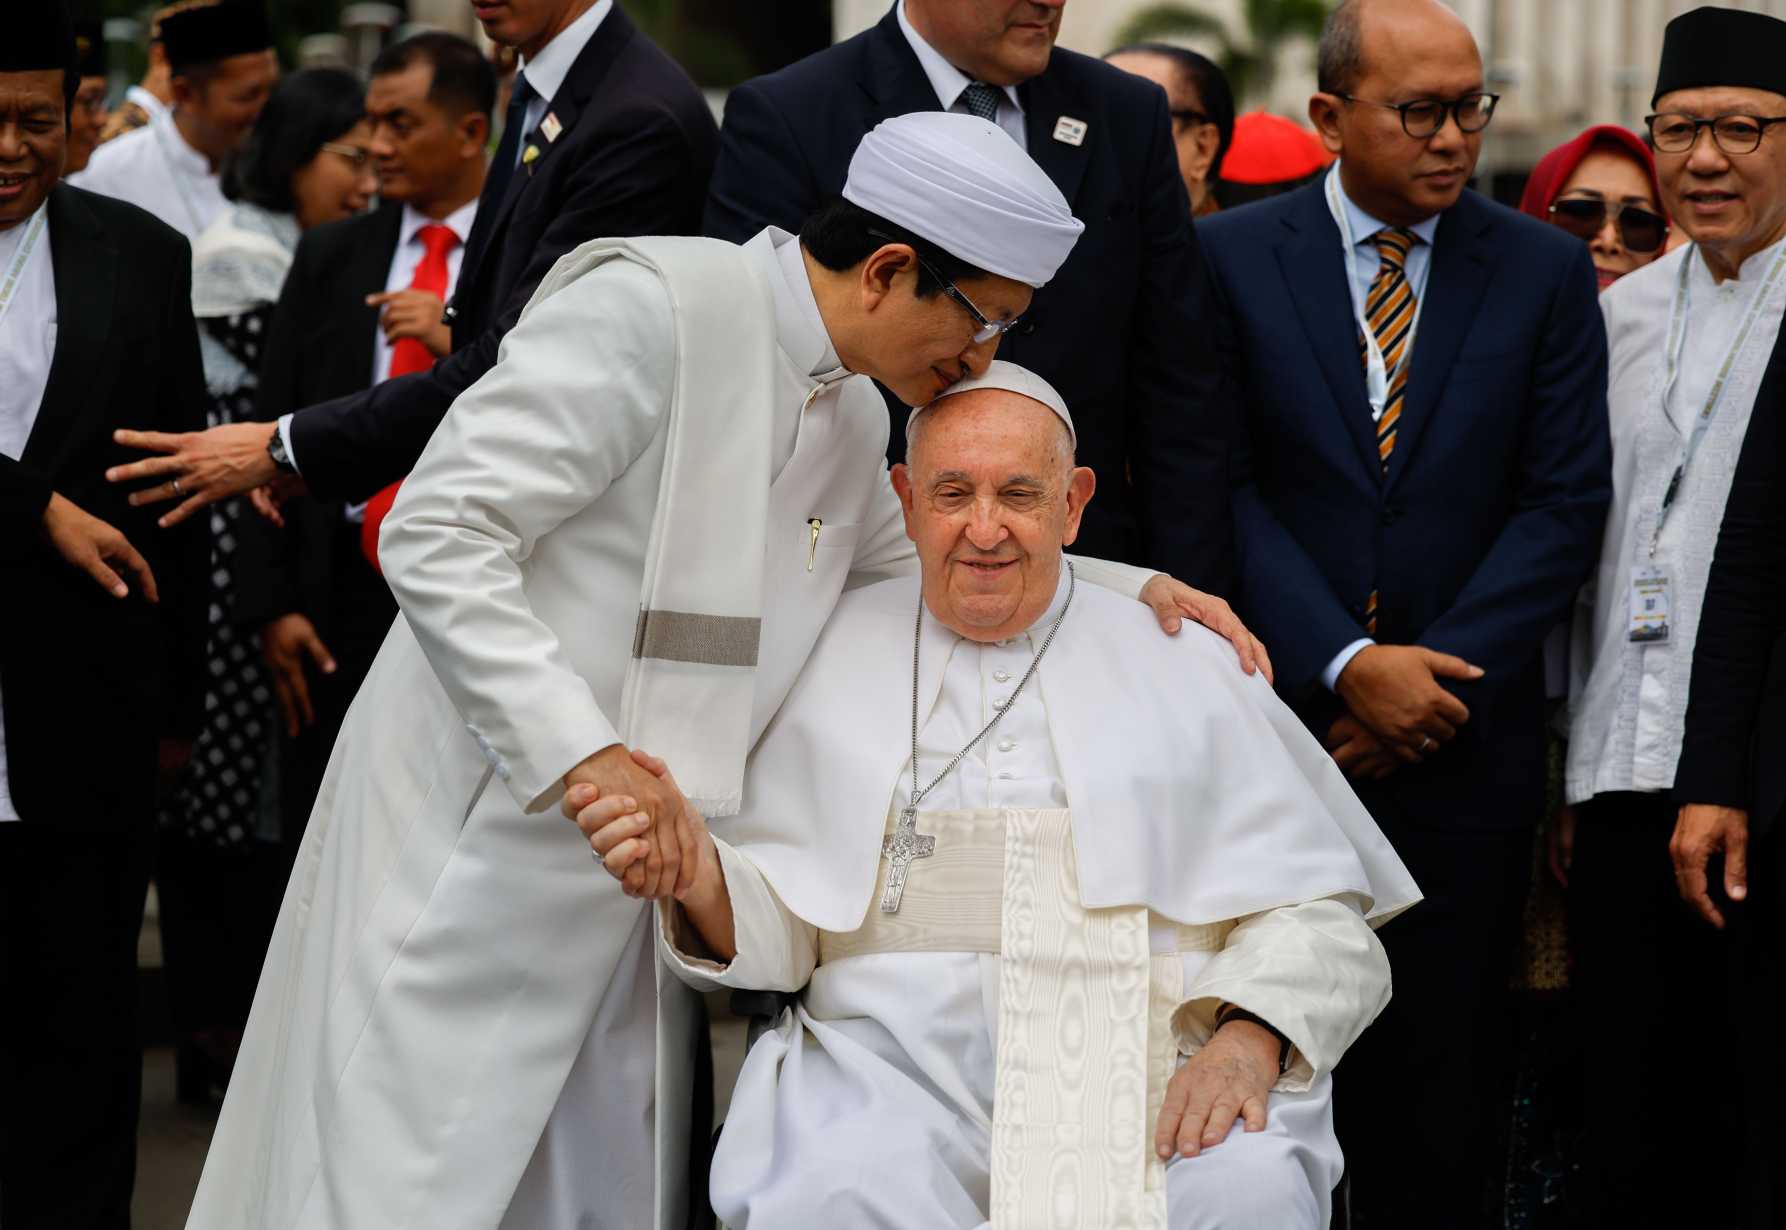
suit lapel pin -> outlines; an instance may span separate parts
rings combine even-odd
[[[521,161],[522,165],[527,171],[530,177],[533,172],[533,165],[541,156],[541,151],[538,146],[530,143],[524,150]]]
[[[1079,119],[1063,115],[1058,120],[1052,135],[1054,140],[1076,148],[1082,145],[1088,132],[1088,122]]]
[[[563,131],[563,126],[554,113],[549,112],[543,119],[540,128],[548,144],[555,142]]]

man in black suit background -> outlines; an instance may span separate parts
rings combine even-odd
[[[493,160],[449,315],[454,352],[432,369],[282,417],[278,424],[235,424],[189,435],[128,431],[118,442],[161,455],[112,470],[111,481],[156,480],[132,497],[143,502],[177,501],[162,523],[176,524],[212,502],[286,478],[300,477],[311,493],[325,499],[364,500],[406,473],[457,396],[494,365],[500,343],[551,266],[569,250],[597,237],[697,233],[716,142],[716,128],[703,96],[687,74],[636,28],[613,0],[501,0],[476,9],[486,34],[522,57],[503,137]]]
[[[432,264],[446,299],[462,271],[463,243],[472,233],[486,173],[485,150],[497,88],[494,69],[472,43],[447,33],[424,33],[387,48],[372,64],[366,103],[383,204],[379,211],[314,228],[301,238],[266,340],[259,385],[260,418],[272,422],[304,406],[353,395],[406,370],[419,370],[450,351],[450,333],[442,322],[443,296],[419,287]],[[243,522],[249,545],[241,553],[235,619],[259,633],[286,724],[279,779],[283,843],[292,850],[300,839],[342,720],[396,613],[395,601],[364,551],[368,512],[362,505],[299,497],[283,509],[283,529],[256,517]]]
[[[1076,548],[1090,555],[1149,565],[1216,594],[1230,590],[1232,551],[1227,489],[1231,414],[1207,340],[1213,310],[1175,154],[1165,95],[1156,85],[1055,45],[1064,0],[899,0],[875,28],[737,89],[729,97],[705,223],[707,234],[742,242],[769,224],[792,230],[842,187],[856,143],[881,120],[905,112],[941,109],[982,115],[1007,131],[1049,174],[1086,228],[1071,256],[1025,314],[1034,331],[1007,336],[1000,356],[1030,368],[1051,382],[1071,406],[1080,432],[1079,462],[1096,470],[1108,496],[1088,509]],[[890,432],[894,460],[903,452],[903,430]]]
[[[208,553],[201,523],[164,535],[99,475],[123,455],[109,437],[123,415],[176,432],[202,421],[202,376],[190,302],[191,252],[181,235],[132,206],[60,185],[69,110],[76,91],[74,38],[60,5],[53,0],[10,11],[0,52],[0,360],[0,872],[0,1223],[10,1230],[128,1226],[141,1076],[135,977],[158,774],[189,749],[202,701]],[[107,560],[131,574],[139,592],[130,594]]]

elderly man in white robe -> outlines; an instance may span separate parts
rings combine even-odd
[[[1575,996],[1587,1035],[1601,1040],[1605,1062],[1587,1066],[1585,1192],[1596,1225],[1709,1220],[1700,1176],[1726,1154],[1727,1142],[1700,1134],[1677,1138],[1673,1125],[1706,1109],[1705,1091],[1694,1078],[1667,1076],[1683,1043],[1715,1049],[1727,1019],[1721,940],[1678,907],[1676,883],[1701,911],[1717,915],[1706,885],[1707,858],[1730,843],[1717,809],[1691,809],[1677,822],[1676,786],[1695,654],[1716,542],[1753,414],[1768,413],[1764,384],[1786,309],[1786,22],[1759,12],[1702,6],[1667,25],[1649,122],[1664,207],[1692,242],[1616,283],[1601,298],[1610,347],[1608,402],[1614,459],[1613,500],[1596,573],[1580,597],[1574,631],[1566,798],[1575,811],[1569,884]],[[1669,1021],[1628,1011],[1632,986],[1656,987],[1669,1001],[1696,1004],[1690,1022]],[[1659,1074],[1634,1084],[1634,1070]],[[1740,876],[1740,857],[1724,865]]]
[[[683,1226],[698,999],[654,965],[648,912],[593,866],[579,833],[553,811],[570,785],[631,794],[672,833],[681,807],[626,751],[641,742],[669,759],[694,798],[718,815],[740,806],[746,753],[771,719],[843,588],[914,567],[883,462],[888,415],[870,376],[915,404],[990,361],[1000,338],[1071,249],[1080,227],[1044,173],[989,122],[934,113],[892,119],[862,141],[841,202],[796,237],[771,229],[744,246],[687,238],[592,241],[560,261],[504,343],[497,367],[458,400],[404,487],[382,531],[381,558],[402,612],[347,717],[297,861],[189,1225],[194,1230],[415,1226],[631,1229]],[[1087,565],[1131,596],[1143,587],[1174,629],[1181,614],[1232,615],[1164,577]],[[685,882],[692,864],[666,839],[638,874],[642,889]]]
[[[1331,1124],[1331,1069],[1390,997],[1388,960],[1372,929],[1419,896],[1404,868],[1331,761],[1261,679],[1241,676],[1213,635],[1157,636],[1141,608],[1083,583],[1065,559],[1095,478],[1072,462],[1072,423],[1055,390],[1027,370],[997,361],[914,416],[908,464],[892,472],[922,573],[846,593],[748,767],[746,807],[709,831],[696,807],[684,812],[698,852],[692,883],[660,899],[660,938],[668,963],[692,985],[802,992],[798,1003],[748,1052],[712,1166],[712,1204],[727,1227],[1054,1228],[1325,1227],[1342,1160]],[[612,875],[628,877],[654,845],[629,796],[586,804],[577,821]]]

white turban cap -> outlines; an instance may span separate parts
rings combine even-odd
[[[909,448],[919,415],[949,397],[974,390],[992,389],[1013,392],[1037,401],[1049,409],[1065,426],[1072,449],[1077,450],[1076,431],[1069,411],[1063,399],[1050,383],[1028,369],[1008,361],[994,360],[983,375],[962,380],[951,386],[925,406],[913,409],[908,416],[906,435]]]
[[[950,254],[983,270],[1039,288],[1047,283],[1065,260],[1083,229],[1055,184],[1016,142],[992,122],[974,116],[941,112],[915,112],[884,120],[862,139],[852,159],[842,195],[846,200],[944,248]]]

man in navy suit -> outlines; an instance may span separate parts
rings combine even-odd
[[[736,90],[729,96],[704,223],[708,234],[742,243],[769,224],[792,231],[842,188],[851,157],[864,134],[885,118],[923,109],[975,113],[999,125],[1043,167],[1086,227],[1072,254],[1025,314],[1028,329],[1006,336],[1000,355],[1040,373],[1062,393],[1078,422],[1080,463],[1095,469],[1107,495],[1088,509],[1076,548],[1086,554],[1151,566],[1204,590],[1226,595],[1232,582],[1232,538],[1226,488],[1234,422],[1209,344],[1212,308],[1177,161],[1165,93],[1152,83],[1054,45],[1065,0],[899,0],[876,27]],[[903,457],[905,409],[899,408],[891,459]]]
[[[1507,1104],[1498,1096],[1507,1053],[1503,995],[1517,934],[1545,775],[1542,640],[1567,613],[1594,560],[1610,495],[1606,342],[1591,263],[1582,244],[1465,190],[1494,106],[1470,30],[1437,0],[1346,0],[1329,20],[1310,117],[1339,162],[1333,174],[1301,191],[1199,223],[1229,332],[1225,347],[1249,418],[1237,449],[1235,506],[1244,614],[1272,647],[1280,686],[1347,773],[1425,892],[1426,903],[1383,933],[1395,973],[1395,1001],[1344,1064],[1341,1131],[1360,1225],[1476,1225]]]

